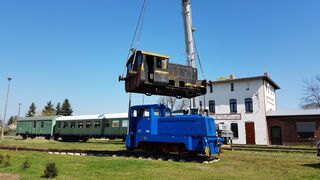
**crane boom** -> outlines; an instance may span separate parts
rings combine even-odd
[[[187,60],[187,64],[191,67],[196,69],[195,58],[194,43],[193,34],[192,34],[194,30],[192,23],[191,6],[191,0],[182,0],[182,12],[184,25],[185,41],[186,50]],[[190,107],[194,108],[196,105],[195,98],[192,98],[190,101]]]

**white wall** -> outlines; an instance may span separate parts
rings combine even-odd
[[[215,100],[216,108],[216,114],[229,114],[230,112],[229,99],[237,99],[237,113],[241,115],[241,120],[216,120],[216,123],[222,123],[226,124],[230,127],[230,123],[238,123],[239,138],[234,139],[234,143],[239,144],[246,144],[245,122],[254,122],[255,126],[255,138],[256,144],[266,145],[268,141],[267,125],[266,120],[266,111],[270,109],[274,110],[276,106],[275,105],[275,91],[271,85],[267,93],[264,83],[264,81],[261,77],[261,79],[237,80],[233,80],[234,86],[234,91],[231,92],[230,81],[224,82],[218,82],[213,84],[213,93],[210,93],[210,87],[208,87],[207,93],[205,97],[206,103],[206,108],[208,108],[209,100]],[[245,107],[245,98],[252,98],[253,102],[253,112],[251,113],[246,112]],[[203,97],[198,97],[196,102],[203,101]],[[265,100],[268,98],[270,102],[268,104]]]

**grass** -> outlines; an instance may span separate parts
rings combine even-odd
[[[89,141],[85,143],[81,142],[63,142],[51,140],[45,140],[44,138],[26,139],[26,140],[10,138],[7,138],[1,141],[0,142],[0,146],[11,146],[18,147],[39,148],[60,149],[70,149],[91,150],[119,150],[124,149],[124,145],[122,141],[120,140],[89,140]]]
[[[60,155],[56,155],[40,152],[18,151],[12,151],[0,150],[0,154],[4,155],[8,153],[11,157],[12,163],[11,167],[0,167],[0,172],[4,173],[19,174],[21,179],[41,179],[44,169],[46,163],[50,161],[55,161],[59,171],[58,179],[138,179],[320,179],[320,161],[315,155],[294,153],[276,153],[258,152],[236,151],[225,151],[222,155],[221,161],[211,164],[187,163],[150,160],[143,160],[120,157],[115,158],[111,157],[78,156]],[[24,170],[20,166],[25,160],[27,158],[31,165],[30,169]]]
[[[4,173],[19,174],[21,179],[41,179],[46,162],[55,161],[59,171],[58,179],[141,179],[241,179],[320,179],[320,161],[315,154],[310,154],[274,152],[270,153],[266,152],[232,151],[225,151],[222,155],[221,161],[211,164],[188,163],[133,159],[120,157],[115,158],[109,157],[55,155],[46,153],[25,151],[12,151],[0,150],[0,155],[10,154],[12,162],[10,167],[6,167],[0,166],[0,173]],[[34,139],[23,140],[7,139],[0,141],[0,145],[6,145],[23,147],[44,148],[84,149],[105,150],[120,150],[125,148],[121,141],[91,140],[87,143],[75,143],[59,142],[51,140],[50,141],[39,138]],[[31,165],[29,169],[23,170],[20,166],[27,158]]]

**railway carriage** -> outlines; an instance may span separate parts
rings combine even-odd
[[[64,116],[57,118],[56,125],[54,129],[54,139],[57,140],[60,138],[64,141],[80,141],[78,140],[86,141],[90,138],[106,138],[113,139],[117,138],[124,139],[127,132],[128,120],[128,113],[121,113],[119,114],[104,114],[96,115],[74,116]]]
[[[50,139],[50,138],[53,134],[53,130],[56,122],[56,118],[60,117],[58,116],[43,116],[41,117],[31,117],[19,118],[17,122],[16,135],[20,136],[24,139],[28,138],[28,137],[32,138],[39,137],[45,137],[46,139]]]

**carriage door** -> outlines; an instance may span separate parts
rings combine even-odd
[[[150,129],[150,109],[148,108],[142,108],[138,110],[137,125],[137,135],[149,135],[151,130]]]
[[[277,126],[273,126],[270,128],[271,140],[271,144],[274,145],[282,145],[282,140],[281,131],[281,127]]]

